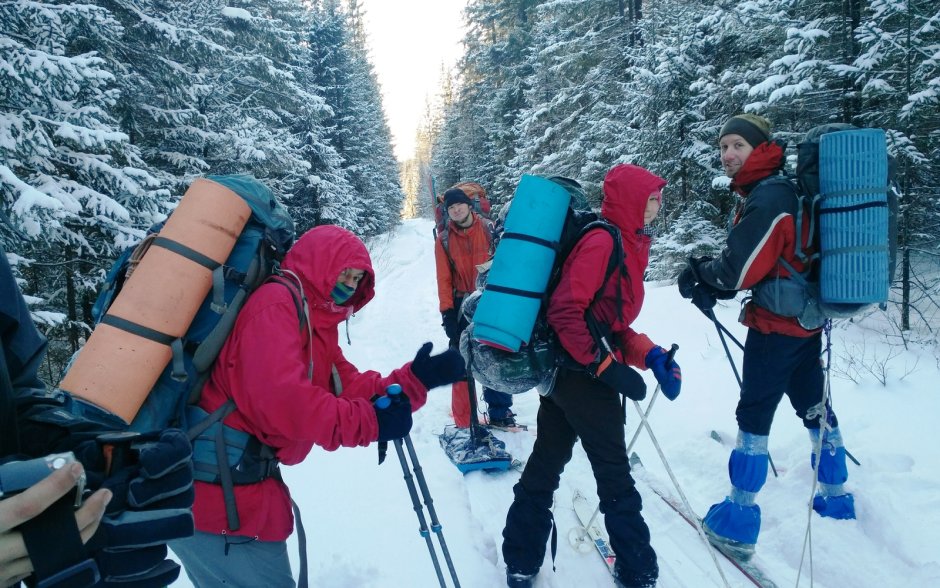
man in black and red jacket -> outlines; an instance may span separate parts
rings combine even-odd
[[[820,485],[812,507],[823,516],[841,519],[855,518],[853,497],[842,486],[847,478],[843,443],[834,412],[823,406],[824,378],[820,361],[821,329],[804,327],[796,316],[782,316],[780,307],[771,308],[755,296],[744,307],[740,321],[749,328],[745,345],[741,393],[736,411],[739,433],[728,464],[732,487],[727,499],[711,507],[703,522],[709,537],[746,559],[753,554],[760,527],[760,508],[754,501],[765,480],[768,467],[767,442],[775,411],[785,393],[817,447],[823,413],[827,416],[818,476]],[[798,253],[809,243],[809,223],[797,223],[798,203],[792,184],[780,175],[784,162],[784,146],[772,139],[768,120],[748,113],[731,117],[722,127],[719,137],[722,166],[740,200],[726,246],[717,259],[693,259],[679,277],[678,284],[682,297],[689,298],[710,317],[716,298],[731,297],[736,291],[759,288],[769,280],[789,279],[791,268],[803,274],[808,268]]]

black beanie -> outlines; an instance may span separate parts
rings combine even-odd
[[[443,196],[445,209],[449,208],[451,205],[461,203],[472,205],[472,201],[471,200],[464,191],[458,188],[452,188],[445,191]]]
[[[722,127],[719,134],[719,140],[726,135],[731,134],[736,134],[745,139],[752,148],[771,140],[770,123],[766,118],[751,114],[740,114],[730,118]]]

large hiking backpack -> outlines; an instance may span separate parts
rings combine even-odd
[[[174,426],[186,426],[185,406],[197,401],[202,387],[247,297],[277,271],[279,262],[293,242],[294,232],[293,223],[286,211],[269,189],[254,178],[246,175],[208,176],[208,180],[226,187],[243,199],[251,210],[251,214],[237,238],[224,264],[210,264],[211,260],[200,259],[196,263],[212,265],[212,286],[182,337],[167,344],[172,351],[172,358],[157,380],[133,420],[129,422],[120,422],[103,414],[97,417],[112,420],[135,431],[145,431]],[[157,248],[197,260],[197,254],[161,240],[161,231],[168,220],[151,227],[146,238],[137,246],[126,250],[114,263],[92,310],[96,325],[111,323],[108,312],[137,266],[147,254]],[[129,324],[117,326],[143,338],[155,338],[161,335]]]
[[[153,347],[152,340],[172,349],[171,359],[150,389],[135,415],[114,413],[103,403],[88,399],[80,384],[82,377],[69,378],[69,371],[61,386],[73,394],[72,410],[117,430],[147,431],[175,427],[186,429],[193,444],[194,478],[201,481],[221,484],[233,508],[228,508],[230,528],[239,528],[232,490],[232,484],[254,483],[277,473],[277,461],[273,451],[248,434],[228,427],[221,422],[235,407],[231,400],[210,416],[196,405],[203,387],[244,303],[250,294],[269,279],[279,280],[289,289],[297,305],[301,328],[307,322],[300,288],[279,273],[279,264],[294,239],[293,221],[270,190],[250,175],[208,176],[208,180],[227,188],[247,204],[246,220],[224,262],[220,264],[166,237],[165,227],[173,223],[183,204],[163,223],[153,226],[141,244],[124,252],[108,272],[105,285],[92,309],[97,328],[117,328],[127,337]],[[135,271],[148,255],[185,264],[178,256],[202,266],[202,272],[211,271],[211,287],[182,336],[176,339],[133,322],[141,316],[141,308],[132,308],[133,313],[118,321],[109,313]],[[170,295],[147,296],[152,300],[174,299],[176,290],[183,290],[185,285],[167,283]],[[76,357],[74,368],[82,359],[88,345]],[[111,358],[106,353],[94,361],[107,361]],[[201,230],[201,223],[196,223],[189,232]],[[218,467],[224,458],[227,467]],[[130,365],[132,371],[141,367]]]
[[[828,318],[850,318],[876,305],[885,308],[896,261],[898,195],[894,175],[894,165],[887,153],[885,134],[881,129],[863,129],[847,124],[828,124],[812,128],[798,145],[796,177],[784,179],[777,177],[765,181],[785,181],[793,188],[796,198],[796,234],[801,236],[808,221],[808,240],[805,244],[797,237],[794,253],[807,269],[800,274],[782,256],[778,261],[790,274],[790,278],[768,278],[754,288],[753,297],[756,303],[782,316],[796,317],[805,329],[819,328]]]
[[[539,291],[507,287],[489,280],[487,273],[481,273],[479,289],[466,298],[460,310],[470,324],[461,335],[460,349],[475,378],[485,386],[513,395],[535,389],[545,396],[550,393],[558,366],[565,362],[565,355],[547,321],[546,315],[548,302],[559,281],[564,263],[576,244],[589,230],[602,229],[610,233],[614,242],[614,248],[605,272],[604,285],[618,268],[623,271],[623,252],[620,230],[594,212],[579,210],[556,199],[542,198],[538,201],[546,205],[561,206],[562,224],[557,240],[545,241],[531,235],[513,232],[513,225],[507,217],[507,229],[497,234],[500,243],[525,242],[536,246],[517,251],[513,246],[497,248],[496,256],[508,254],[513,257],[523,255],[525,259],[506,259],[510,264],[518,268],[531,266],[537,262],[538,248],[542,248],[552,256],[544,287]],[[519,314],[511,302],[519,302],[537,304],[537,313],[533,324],[516,351],[478,337],[478,326],[473,319],[480,301],[486,290],[500,294],[501,311],[509,315]],[[556,176],[547,179],[563,188],[570,196],[569,202],[585,203],[583,191],[577,182],[568,178]]]

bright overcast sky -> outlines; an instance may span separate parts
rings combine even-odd
[[[416,131],[422,119],[427,98],[435,95],[439,86],[441,64],[450,69],[462,53],[463,23],[461,14],[467,0],[363,0],[362,5],[371,48],[371,55],[382,89],[385,110],[395,144],[395,154],[400,161],[413,156]]]

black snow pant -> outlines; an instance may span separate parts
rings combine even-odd
[[[754,329],[749,329],[745,344],[743,366],[741,396],[735,413],[739,427],[744,432],[765,436],[769,434],[776,409],[785,393],[798,416],[807,428],[816,429],[820,426],[818,415],[814,415],[812,409],[819,407],[823,397],[824,376],[821,363],[821,332],[805,338],[778,334],[764,334]],[[838,426],[837,417],[829,410],[829,425]]]
[[[641,514],[642,502],[631,476],[625,442],[623,412],[620,395],[583,372],[562,369],[551,397],[541,397],[537,420],[537,439],[519,482],[514,488],[514,500],[507,515],[502,550],[508,573],[535,575],[542,564],[553,523],[551,511],[553,493],[558,488],[561,474],[572,456],[573,446],[579,437],[591,464],[611,546],[617,555],[617,577],[627,586],[653,585],[658,575],[656,555],[650,544],[650,532]]]

